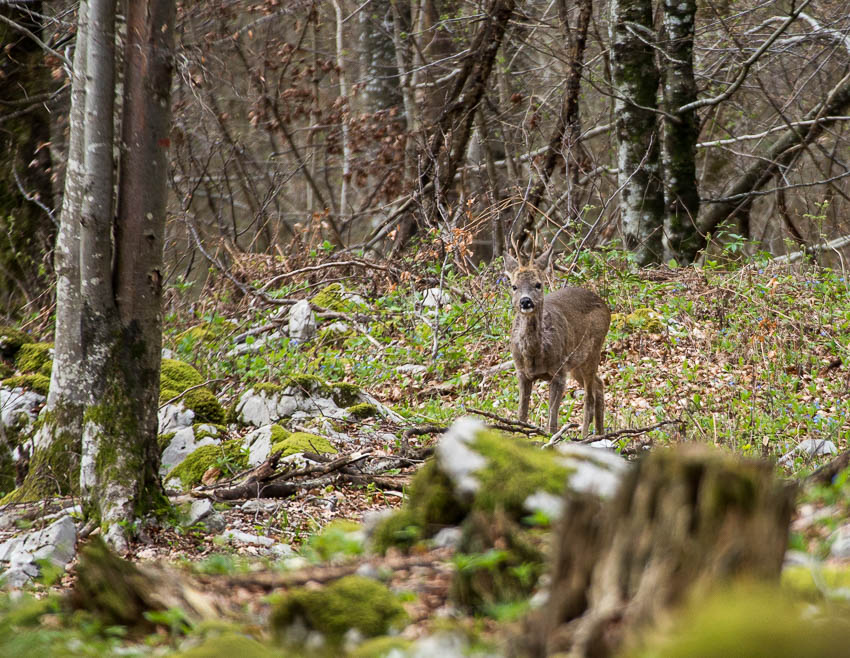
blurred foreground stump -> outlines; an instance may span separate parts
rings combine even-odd
[[[209,594],[201,591],[189,582],[188,578],[174,570],[169,570],[150,564],[137,566],[113,553],[99,537],[94,537],[81,549],[75,587],[70,596],[72,607],[89,611],[106,625],[122,625],[132,630],[144,633],[152,631],[158,623],[150,614],[173,611],[187,622],[196,623],[203,620],[218,619],[222,616],[222,611]]]
[[[549,602],[527,622],[528,627],[516,650],[519,655],[546,656],[560,653],[574,658],[611,656],[633,632],[644,629],[670,607],[683,601],[692,588],[713,586],[742,576],[759,581],[778,581],[787,543],[794,496],[794,489],[776,478],[770,463],[740,460],[731,455],[696,445],[678,449],[659,451],[647,457],[626,477],[617,495],[607,502],[569,495],[556,542]]]

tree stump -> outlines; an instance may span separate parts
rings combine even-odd
[[[616,496],[607,503],[572,496],[568,499],[557,540],[548,605],[528,621],[525,636],[517,650],[523,655],[542,656],[563,653],[572,657],[603,657],[612,655],[632,632],[645,627],[678,602],[694,587],[706,587],[742,576],[758,580],[778,580],[786,548],[795,489],[774,477],[772,464],[745,460],[697,445],[679,449],[660,451],[645,458],[627,477]]]

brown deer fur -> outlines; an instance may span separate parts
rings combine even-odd
[[[534,381],[541,379],[550,381],[548,431],[555,434],[558,427],[558,412],[564,394],[566,374],[570,373],[584,389],[585,395],[582,437],[586,437],[593,418],[597,434],[603,433],[604,400],[604,386],[597,373],[603,343],[609,327],[611,314],[605,302],[591,290],[575,287],[568,287],[543,295],[545,273],[550,269],[552,250],[551,246],[544,254],[527,265],[522,265],[510,255],[505,254],[505,268],[511,284],[514,315],[511,332],[510,345],[518,377],[520,394],[519,417],[524,423],[527,419],[531,390]]]

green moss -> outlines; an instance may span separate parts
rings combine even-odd
[[[177,432],[167,432],[169,433],[159,434],[157,440],[160,456],[162,454],[171,442]]]
[[[272,444],[271,453],[282,451],[282,457],[286,457],[292,454],[307,452],[322,454],[339,452],[330,443],[326,438],[316,435],[304,432],[297,432],[289,434],[279,441],[277,437],[282,436],[281,432],[286,433],[286,430],[278,426],[272,426]]]
[[[15,371],[14,368],[9,365],[4,361],[0,360],[0,380],[5,379],[13,375]]]
[[[268,398],[282,394],[284,390],[282,386],[270,383],[260,383],[253,386],[252,389],[255,393],[263,393]]]
[[[782,585],[793,591],[819,598],[822,594],[822,587],[828,590],[850,590],[850,565],[821,565],[816,568],[818,583],[814,579],[813,568],[808,566],[795,566],[785,568],[782,573]]]
[[[254,639],[235,632],[227,632],[207,639],[200,645],[177,654],[172,654],[177,658],[228,658],[234,656],[241,658],[272,658],[280,655],[279,651],[270,649]]]
[[[200,373],[192,366],[184,362],[171,359],[163,359],[161,364],[160,383],[161,390],[167,389],[181,393],[190,387],[202,384],[204,380]]]
[[[2,385],[7,388],[11,389],[16,388],[22,388],[32,390],[42,395],[47,396],[49,389],[50,379],[40,374],[26,374],[8,378],[1,381]]]
[[[193,429],[196,441],[206,437],[218,438],[226,434],[227,430],[226,425],[206,422],[197,422],[193,424]],[[208,429],[212,426],[212,430]]]
[[[42,343],[29,343],[21,345],[15,357],[15,364],[17,369],[23,373],[35,373],[39,372],[43,365],[50,360],[50,352],[53,348],[53,343],[40,342]]]
[[[376,407],[374,405],[367,403],[361,403],[348,407],[347,410],[353,419],[362,419],[376,416],[378,412]]]
[[[346,291],[338,281],[325,287],[321,290],[310,300],[313,305],[328,310],[349,313],[357,311],[360,306],[356,302],[345,298]]]
[[[14,358],[22,345],[34,342],[26,333],[8,326],[0,325],[0,354],[6,358]]]
[[[358,576],[347,576],[319,590],[301,588],[293,590],[273,609],[270,622],[279,637],[284,637],[288,627],[300,620],[309,628],[325,635],[331,642],[339,643],[349,629],[356,629],[366,637],[381,636],[391,630],[403,627],[407,622],[407,616],[397,599],[384,585],[370,579]]]
[[[618,313],[611,314],[611,327],[624,331],[643,331],[649,333],[660,333],[665,330],[665,326],[663,318],[658,312],[648,308],[639,308],[628,314]]]
[[[517,516],[524,514],[523,504],[529,496],[541,490],[557,495],[563,493],[569,471],[560,461],[556,453],[541,450],[520,440],[514,439],[494,431],[481,431],[475,439],[475,447],[487,460],[487,465],[474,475],[482,485],[475,497],[474,508],[490,511],[499,508]]]
[[[338,382],[331,385],[331,397],[338,406],[347,407],[357,404],[359,402],[360,388],[356,385],[345,382]]]
[[[165,479],[178,478],[186,489],[199,485],[205,472],[212,466],[223,466],[234,471],[242,470],[247,467],[247,456],[239,439],[235,439],[216,445],[208,445],[197,448],[169,473]]]
[[[48,358],[42,365],[39,369],[38,373],[43,375],[49,378],[52,374],[53,360]]]
[[[226,418],[226,414],[224,408],[212,392],[206,386],[198,389],[194,389],[186,393],[182,399],[184,406],[195,412],[195,420],[215,424],[221,424],[225,422]]]
[[[469,505],[457,499],[452,490],[451,482],[437,467],[435,461],[428,461],[417,473],[412,481],[408,499],[403,508],[379,524],[373,535],[372,542],[376,551],[382,553],[391,546],[407,549],[422,539],[433,535],[441,528],[461,522],[469,510]]]
[[[391,654],[396,655],[407,655],[407,651],[411,646],[411,641],[395,636],[381,636],[366,641],[348,654],[349,658],[385,658]]]
[[[297,388],[304,392],[310,393],[329,394],[331,389],[329,384],[323,379],[315,375],[301,373],[290,376],[286,381],[285,387]]]
[[[272,445],[280,443],[287,439],[291,436],[291,433],[279,424],[273,424],[270,428],[270,441]]]
[[[653,632],[644,637],[642,645],[623,654],[632,658],[692,658],[726,658],[730,656],[746,656],[750,658],[795,658],[806,656],[825,658],[837,658],[847,655],[847,648],[850,644],[850,611],[845,604],[834,604],[813,613],[810,604],[801,599],[790,596],[777,588],[748,586],[739,586],[735,589],[719,591],[706,600],[695,600],[668,625],[669,633]]]

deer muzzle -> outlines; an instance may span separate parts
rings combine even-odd
[[[530,297],[526,296],[519,299],[519,309],[521,313],[530,313],[534,311],[534,303]]]

